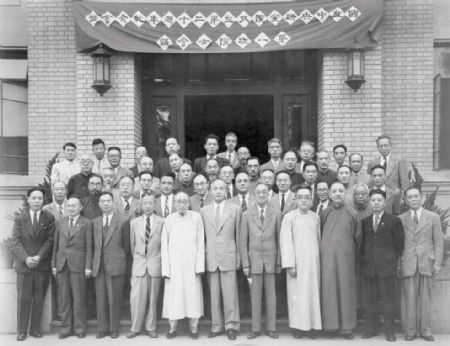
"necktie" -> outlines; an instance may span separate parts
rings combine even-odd
[[[73,230],[74,222],[74,218],[69,218],[69,237],[71,237]]]
[[[231,153],[228,153],[228,160],[231,165],[232,160],[231,159]]]
[[[247,206],[245,198],[245,195],[241,195],[242,199],[241,209],[242,211],[243,212],[247,210]]]
[[[64,214],[62,205],[59,205],[59,209],[58,207],[59,213],[62,217]]]
[[[383,157],[383,166],[386,172],[387,166],[387,161],[386,157]]]
[[[264,223],[264,209],[261,209],[260,219],[261,221],[262,226]]]
[[[216,207],[215,215],[215,219],[216,227],[219,228],[220,224],[220,207],[218,204]]]
[[[169,214],[169,208],[168,199],[169,199],[166,195],[166,198],[164,208],[164,218],[168,216]]]
[[[147,249],[150,237],[151,230],[150,221],[150,217],[147,217],[146,220],[145,237],[145,254],[147,254]]]
[[[124,211],[128,212],[130,208],[130,204],[128,200],[125,200],[125,204]]]
[[[200,207],[201,209],[204,205],[204,198],[200,197]]]
[[[375,215],[374,230],[376,234],[379,225],[380,217],[379,215]]]
[[[283,211],[285,206],[285,195],[284,193],[280,196],[282,196],[281,202],[281,206],[280,210]]]
[[[227,196],[226,198],[229,199],[232,197],[230,190],[231,186],[231,184],[229,189],[228,187]]]
[[[414,211],[414,214],[413,219],[415,227],[417,227],[419,222],[418,217],[417,211]]]
[[[37,212],[34,212],[33,215],[33,222],[32,227],[34,236],[37,232],[37,224],[38,226]]]
[[[359,174],[355,173],[354,174],[354,183],[355,185],[358,184],[358,178]]]
[[[318,209],[318,213],[320,216],[320,214],[323,210],[324,206],[321,202]]]
[[[103,238],[105,238],[108,231],[108,217],[106,216],[104,217],[103,232]]]

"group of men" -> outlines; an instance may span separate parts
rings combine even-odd
[[[247,338],[254,339],[262,334],[262,308],[264,291],[265,333],[276,340],[276,311],[277,297],[287,296],[289,323],[295,338],[306,336],[317,339],[317,332],[323,330],[326,337],[342,336],[352,340],[359,307],[365,309],[366,327],[362,337],[369,338],[378,334],[382,315],[382,329],[388,341],[396,341],[394,321],[398,290],[401,297],[401,317],[406,341],[419,337],[432,342],[430,303],[434,278],[439,273],[443,255],[443,238],[439,216],[421,207],[421,191],[410,184],[406,162],[391,154],[391,138],[381,135],[376,141],[380,156],[369,163],[367,173],[362,172],[363,156],[354,152],[347,158],[347,147],[341,143],[332,149],[336,170],[331,169],[330,156],[324,149],[316,153],[313,142],[303,142],[298,150],[283,151],[280,139],[273,138],[268,141],[269,161],[263,164],[243,145],[236,151],[237,135],[229,132],[225,137],[226,152],[218,153],[220,139],[212,134],[205,138],[205,156],[191,161],[181,156],[179,143],[174,137],[166,140],[167,156],[154,163],[143,146],[136,149],[136,164],[130,170],[121,166],[121,151],[119,147],[107,147],[100,138],[92,142],[93,155],[84,154],[77,158],[75,144],[67,143],[63,146],[65,159],[53,166],[51,177],[53,202],[43,207],[44,191],[34,187],[27,192],[28,209],[15,220],[13,234],[18,296],[18,340],[25,340],[27,336],[42,337],[40,325],[43,303],[51,272],[55,276],[61,327],[59,338],[63,339],[73,334],[82,339],[86,334],[86,290],[88,279],[94,277],[98,328],[96,338],[118,337],[124,286],[130,283],[131,330],[126,337],[134,338],[143,332],[156,339],[157,306],[162,282],[164,286],[162,317],[169,321],[168,339],[176,337],[178,320],[188,318],[190,338],[198,339],[198,319],[204,315],[204,295],[208,296],[211,320],[209,339],[225,333],[230,340],[235,340],[240,328],[240,304],[246,300],[251,302],[252,323]],[[401,216],[402,195],[408,208]],[[250,292],[242,300],[244,287]],[[286,278],[277,276],[284,269]]]

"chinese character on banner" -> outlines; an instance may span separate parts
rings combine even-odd
[[[199,12],[192,18],[192,22],[199,28],[201,28],[204,24],[206,21],[206,17],[200,12]]]
[[[176,19],[176,18],[169,10],[162,18],[162,22],[169,28],[175,23]]]
[[[352,6],[346,13],[347,16],[352,22],[356,20],[361,14],[361,13],[356,7]]]
[[[330,17],[336,22],[337,22],[342,19],[342,18],[345,14],[343,10],[339,7],[330,12]]]
[[[177,45],[183,50],[185,50],[190,44],[191,46],[192,41],[184,34],[183,35],[179,37],[176,41]]]
[[[123,11],[116,17],[116,21],[123,27],[124,27],[131,21],[131,17],[126,13]]]
[[[265,33],[261,33],[253,40],[262,48],[267,45],[270,41],[270,39]]]
[[[251,41],[249,37],[244,33],[240,34],[235,40],[235,42],[239,47],[243,49],[244,48],[249,44],[251,43]]]
[[[108,27],[117,19],[108,11],[101,16],[101,21]]]
[[[161,21],[161,18],[154,10],[147,18],[146,20],[153,28],[157,26]]]
[[[97,13],[92,10],[85,18],[86,18],[86,22],[87,21],[93,26],[95,26],[98,22],[102,20],[102,19]]]
[[[172,41],[171,40],[167,35],[163,35],[163,36],[159,38],[156,42],[160,47],[161,49],[165,51],[166,50],[172,45]]]
[[[283,46],[287,44],[290,39],[290,36],[284,32],[280,32],[274,39],[274,41],[278,43],[281,46]]]
[[[210,25],[211,27],[215,28],[221,21],[221,17],[215,12],[213,12],[207,17],[207,21]]]
[[[196,43],[198,46],[204,50],[205,49],[212,43],[212,41],[207,35],[203,34],[197,39]]]
[[[294,10],[291,9],[285,13],[283,17],[286,22],[290,25],[291,25],[298,19],[296,14]]]
[[[246,12],[244,11],[242,11],[235,20],[243,27],[247,27],[247,26],[252,20],[251,16]]]
[[[306,9],[303,11],[302,11],[298,17],[301,20],[306,24],[310,23],[311,21],[314,17],[310,11]]]
[[[141,27],[144,23],[146,21],[146,17],[139,11],[138,11],[132,16],[132,20],[135,25],[139,27]]]
[[[329,13],[322,8],[321,8],[315,13],[314,17],[319,20],[320,23],[323,23],[328,18],[329,14]]]
[[[257,11],[253,16],[252,18],[255,24],[259,27],[267,20],[267,18],[263,12],[259,11]]]
[[[224,49],[228,48],[231,44],[232,42],[231,38],[229,38],[226,34],[222,34],[216,41],[217,45]]]
[[[236,20],[236,19],[233,15],[233,14],[228,11],[222,17],[222,21],[227,28],[230,28]]]
[[[267,18],[267,20],[275,26],[279,24],[278,23],[282,21],[283,17],[281,15],[278,11],[275,10],[270,13],[270,14]]]
[[[181,14],[177,19],[178,24],[183,28],[185,28],[190,24],[192,20],[190,16],[185,12]]]

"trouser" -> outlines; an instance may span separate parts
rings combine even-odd
[[[276,331],[276,303],[275,280],[275,273],[268,273],[264,271],[262,274],[251,274],[252,281],[251,288],[252,323],[252,330],[255,332],[261,332],[262,299],[262,293],[264,287],[265,299],[266,325],[266,331]]]
[[[240,326],[239,303],[238,299],[236,275],[236,271],[233,270],[229,271],[221,271],[217,270],[214,272],[208,272],[208,279],[210,288],[211,306],[211,318],[212,324],[211,331],[215,332],[219,332],[223,331],[225,321],[225,329],[232,329],[239,330]],[[222,295],[223,302],[223,311],[222,313],[221,297]]]
[[[192,333],[196,333],[198,330],[198,326],[199,318],[188,318],[189,322],[189,326],[190,330]],[[170,332],[172,332],[176,331],[178,323],[178,320],[169,320],[170,330]]]
[[[50,275],[50,271],[42,271],[32,270],[31,272],[24,274],[17,274],[17,329],[19,333],[24,333],[28,332],[28,328],[32,332],[40,332],[44,300],[49,281]]]
[[[420,335],[425,336],[431,335],[431,313],[432,293],[434,282],[434,277],[426,276],[420,274],[416,271],[415,276],[406,277],[402,278],[401,307],[402,323],[404,332],[410,336]]]
[[[58,272],[56,276],[58,293],[59,314],[62,320],[61,333],[67,334],[72,332],[72,328],[75,333],[85,333],[86,329],[86,278],[84,272],[70,272],[66,264],[62,271]]]
[[[142,324],[144,319],[147,303],[149,300],[147,315],[145,325],[145,329],[151,332],[156,330],[157,308],[158,299],[161,283],[161,277],[151,277],[146,270],[145,275],[140,277],[135,276],[131,277],[131,291],[130,296],[131,318],[131,331],[137,333],[141,331]]]
[[[122,292],[125,279],[125,275],[112,276],[104,272],[104,268],[101,267],[95,280],[96,292],[97,313],[98,331],[106,333],[111,332],[119,332],[119,323],[121,314],[122,296]]]
[[[390,335],[395,334],[394,318],[395,310],[395,277],[383,277],[375,276],[373,277],[366,277],[365,285],[366,291],[366,331],[372,333],[377,333],[379,325],[379,303],[381,299],[383,314],[383,330],[386,335]]]

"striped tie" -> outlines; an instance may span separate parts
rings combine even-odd
[[[150,217],[147,217],[146,220],[145,237],[145,254],[147,254],[147,249],[149,242],[151,230],[150,221]]]
[[[169,208],[168,201],[168,197],[166,196],[165,204],[164,209],[164,218],[168,216],[169,214]]]

